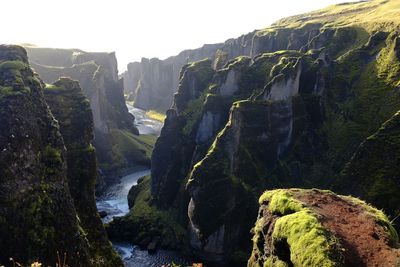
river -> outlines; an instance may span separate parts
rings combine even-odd
[[[150,174],[150,169],[145,169],[143,170],[134,172],[121,178],[119,183],[112,186],[105,190],[103,194],[97,198],[97,207],[99,211],[105,211],[108,215],[102,219],[104,223],[110,222],[114,217],[123,216],[129,212],[127,197],[129,191],[132,186],[137,184],[137,180]],[[189,265],[189,260],[175,251],[159,250],[153,254],[149,254],[146,250],[142,250],[133,244],[120,242],[113,242],[113,246],[123,259],[125,266],[130,267],[158,267],[168,263],[173,263],[180,264],[184,266]],[[149,134],[159,136],[162,127],[162,123],[148,117],[144,111],[133,107],[131,105],[127,104],[129,110],[135,117],[135,124],[139,130],[139,134]]]

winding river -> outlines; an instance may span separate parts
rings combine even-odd
[[[137,184],[138,179],[139,179],[150,174],[150,169],[146,169],[134,172],[121,178],[120,182],[108,188],[102,195],[97,198],[97,207],[99,211],[105,211],[108,215],[102,219],[104,223],[110,222],[113,218],[113,217],[122,216],[128,213],[129,209],[127,201],[127,196],[129,191],[132,186]],[[127,267],[158,267],[171,262],[183,265],[189,265],[188,259],[174,251],[160,250],[153,254],[149,254],[146,250],[141,250],[136,246],[129,243],[113,242],[114,248],[118,251]],[[129,110],[135,117],[135,123],[141,134],[159,135],[162,127],[162,123],[148,117],[144,111],[127,104]]]

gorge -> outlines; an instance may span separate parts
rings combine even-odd
[[[130,63],[126,71],[119,76],[115,53],[89,52],[77,49],[42,48],[31,45],[0,45],[0,266],[30,266],[35,261],[47,266],[188,266],[197,262],[210,266],[286,267],[295,266],[400,266],[399,224],[400,198],[400,2],[396,0],[370,0],[339,4],[315,11],[282,19],[268,27],[216,44],[207,44],[197,49],[187,50],[163,60],[152,58]]]

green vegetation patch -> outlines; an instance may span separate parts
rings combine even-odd
[[[11,61],[6,61],[0,62],[0,72],[2,72],[10,70],[23,70],[29,67],[28,66],[26,63],[25,63],[19,60],[15,60]]]
[[[111,131],[111,143],[113,144],[112,149],[113,161],[112,159],[113,165],[111,166],[103,166],[106,170],[111,169],[115,169],[119,168],[122,169],[126,166],[129,166],[128,161],[138,162],[138,163],[146,165],[149,164],[154,145],[157,138],[156,136],[148,135],[136,135],[127,130],[113,129]]]
[[[290,260],[294,266],[341,266],[337,259],[337,255],[339,246],[338,240],[325,229],[319,221],[317,215],[310,209],[304,206],[303,203],[293,198],[289,191],[281,190],[272,190],[264,193],[259,200],[260,204],[268,202],[268,208],[271,213],[282,216],[276,220],[272,235],[272,242],[274,247],[285,242],[289,246],[290,254]],[[262,237],[262,230],[265,222],[263,218],[259,218],[255,227],[255,235],[253,238],[254,245],[253,250],[253,254],[249,261],[249,266],[262,266],[257,262],[255,255],[261,255],[259,242]],[[276,258],[276,256],[268,255],[264,262],[264,266],[286,266],[286,263]]]
[[[45,86],[45,90],[58,91],[63,90],[66,88],[58,86],[57,86],[53,84],[46,84]]]
[[[164,113],[159,112],[154,110],[150,110],[146,112],[146,115],[150,117],[150,118],[161,122],[165,122],[164,121],[166,117],[166,114]]]
[[[135,189],[136,193],[132,201],[133,205],[129,212],[126,216],[119,218],[115,218],[108,227],[108,231],[111,237],[119,239],[128,240],[137,244],[148,243],[155,238],[161,238],[160,241],[162,245],[175,247],[181,242],[185,241],[186,232],[185,228],[175,220],[174,213],[173,211],[161,210],[151,203],[152,202],[151,191],[151,180],[149,176],[139,180]]]

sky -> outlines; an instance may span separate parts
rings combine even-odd
[[[201,0],[197,1],[189,0],[18,0],[8,0],[1,3],[1,19],[3,23],[0,32],[0,43],[13,44],[19,44],[28,43],[43,47],[72,48],[78,48],[90,52],[115,51],[118,59],[120,72],[125,70],[127,63],[139,60],[143,57],[157,57],[162,59],[177,54],[182,50],[200,47],[206,43],[217,43],[236,37],[254,30],[264,28],[281,18],[318,9],[329,5],[347,1],[345,0]]]

